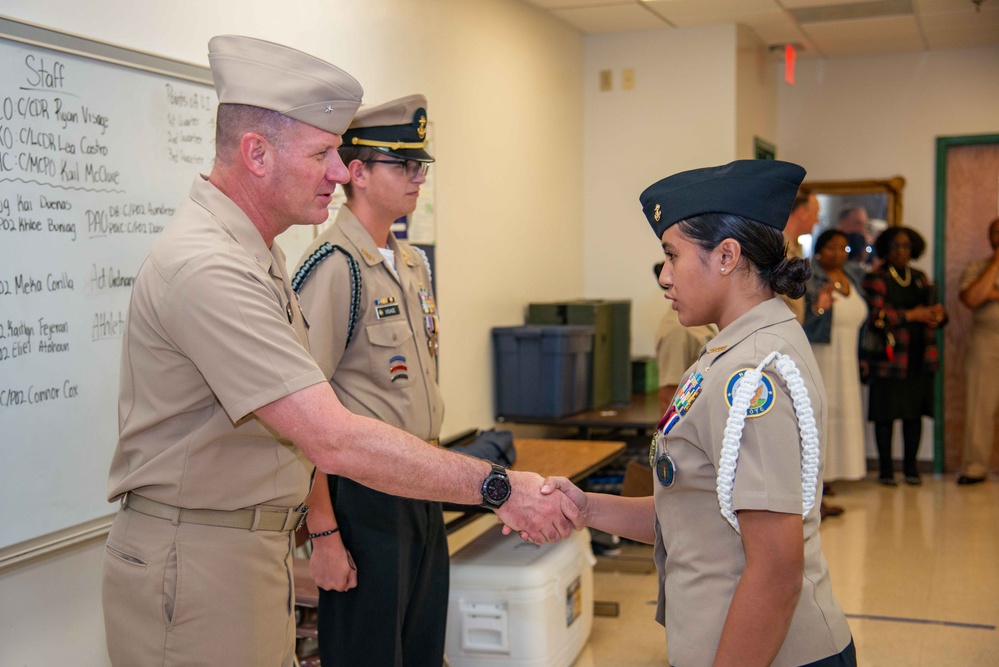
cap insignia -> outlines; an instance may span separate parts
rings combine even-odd
[[[657,223],[661,218],[661,209],[659,204],[657,203],[654,208],[653,217],[654,215],[654,219]]]
[[[426,135],[426,129],[427,119],[425,115],[421,115],[418,120],[418,125],[417,132],[418,136],[421,140],[425,139]]]

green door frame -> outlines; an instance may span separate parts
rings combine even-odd
[[[946,137],[938,137],[936,141],[935,213],[934,232],[934,272],[937,284],[938,294],[942,297],[945,293],[945,242],[947,175],[947,150],[952,147],[972,145],[999,144],[999,134],[983,134]],[[940,474],[944,472],[945,453],[944,448],[943,398],[945,363],[943,329],[936,331],[939,354],[939,368],[935,381],[934,432],[934,472]]]

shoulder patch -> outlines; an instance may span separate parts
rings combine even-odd
[[[773,382],[765,372],[762,375],[756,391],[751,401],[747,414],[747,418],[753,418],[765,415],[773,406],[776,398]],[[728,406],[732,407],[733,396],[744,374],[748,371],[754,369],[744,368],[732,374],[726,384],[725,396]]]

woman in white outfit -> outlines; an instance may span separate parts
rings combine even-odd
[[[827,484],[836,480],[856,480],[866,477],[866,454],[858,352],[859,330],[867,318],[868,308],[859,286],[844,269],[848,256],[846,233],[832,229],[821,233],[816,242],[811,277],[807,286],[804,328],[822,375],[828,402],[828,436],[823,480]]]

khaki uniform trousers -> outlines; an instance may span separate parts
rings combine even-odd
[[[965,430],[962,469],[963,474],[972,477],[983,477],[987,474],[994,443],[994,427],[999,401],[999,376],[996,371],[999,367],[999,331],[989,331],[978,327],[972,329],[965,362],[966,382],[966,397]]]
[[[270,667],[290,667],[294,664],[295,626],[293,612],[292,533],[277,531],[253,531],[182,523],[151,517],[126,508],[120,510],[113,523],[104,554],[103,603],[109,657],[114,667],[203,667],[227,665]]]

